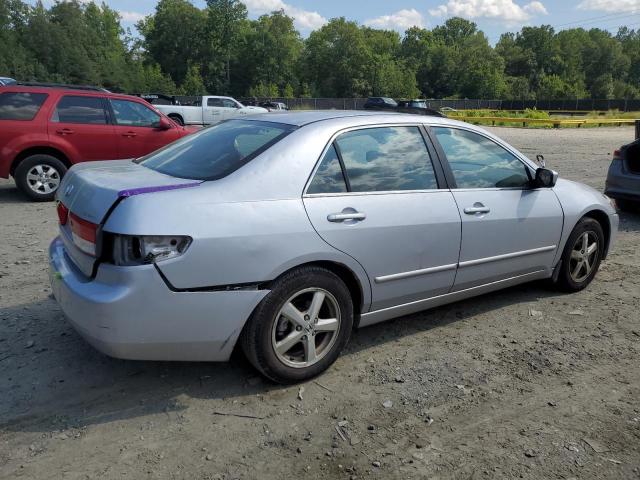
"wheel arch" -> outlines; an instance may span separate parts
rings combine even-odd
[[[323,268],[333,273],[343,280],[348,288],[353,301],[354,313],[354,326],[358,326],[361,315],[365,308],[365,303],[368,298],[363,287],[362,283],[355,272],[348,266],[342,263],[332,260],[316,260],[298,264],[289,268],[278,276],[279,277],[297,269],[310,266],[315,266]],[[268,284],[264,287],[268,288]],[[368,287],[367,284],[364,288]]]
[[[14,159],[10,168],[10,174],[13,176],[17,167],[21,161],[33,155],[40,154],[51,155],[64,163],[67,168],[71,168],[72,164],[68,157],[61,150],[51,147],[37,146],[35,147],[30,147],[20,152]]]
[[[611,226],[609,216],[607,213],[602,210],[596,209],[592,209],[584,214],[580,219],[585,218],[591,218],[597,221],[601,225],[605,238],[605,243],[603,251],[603,259],[605,259],[608,253],[612,233],[611,230]]]
[[[185,125],[184,118],[180,113],[173,112],[168,114],[167,113],[167,117],[173,120],[177,120],[177,121],[181,122],[182,125]]]

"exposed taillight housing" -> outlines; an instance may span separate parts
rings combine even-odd
[[[187,236],[141,236],[109,234],[111,244],[113,245],[111,262],[117,265],[124,266],[132,266],[156,263],[178,257],[185,253],[192,242],[192,238]]]
[[[74,244],[82,251],[87,254],[96,257],[96,250],[98,225],[81,218],[72,212],[69,212],[68,217],[71,229],[72,237]]]

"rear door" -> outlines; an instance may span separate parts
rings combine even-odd
[[[458,127],[433,127],[432,130],[447,160],[444,165],[451,177],[452,191],[458,206],[462,220],[462,241],[459,264],[454,290],[461,290],[517,276],[533,275],[545,271],[550,272],[559,243],[563,222],[563,211],[553,190],[546,188],[531,189],[530,182],[533,173],[520,158],[487,136]]]
[[[443,182],[438,165],[434,166],[422,129],[416,126],[387,126],[355,129],[341,134],[328,146],[304,194],[304,203],[311,221],[317,231],[326,242],[357,260],[368,273],[372,289],[372,311],[449,292],[454,280],[460,245],[460,217],[450,190],[438,188]]]
[[[178,138],[177,128],[163,130],[159,128],[160,115],[149,107],[136,101],[111,98],[109,101],[115,124],[114,128],[120,158],[138,158],[156,150],[170,143]]]
[[[98,96],[70,94],[61,96],[55,108],[48,126],[49,139],[55,144],[61,144],[64,152],[72,152],[75,162],[99,160],[109,160],[119,158],[118,146],[115,137],[114,127],[110,122],[105,98]]]

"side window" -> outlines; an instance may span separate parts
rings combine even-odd
[[[324,156],[307,191],[308,194],[329,193],[335,193],[348,192],[340,163],[334,145],[331,145]]]
[[[58,103],[52,119],[55,122],[66,123],[89,124],[108,124],[107,114],[104,108],[103,99],[99,97],[81,96],[64,96]]]
[[[415,190],[434,189],[438,188],[435,174],[426,145],[418,127],[380,127],[352,131],[339,136],[336,142],[346,170],[346,175],[352,191],[357,192]]]
[[[222,100],[218,98],[211,98],[207,99],[207,106],[210,107],[222,107],[224,106]]]
[[[43,93],[4,93],[0,95],[0,120],[12,120],[27,121],[31,120],[35,117],[48,95]]]
[[[521,188],[526,186],[530,180],[526,166],[517,158],[502,147],[482,135],[464,130],[439,127],[434,127],[433,130],[447,158],[458,188]]]
[[[238,108],[238,105],[233,101],[229,99],[222,99],[223,106],[226,108]]]
[[[140,127],[152,127],[158,124],[161,116],[149,108],[139,103],[125,100],[110,99],[117,125]]]

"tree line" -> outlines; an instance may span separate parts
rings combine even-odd
[[[251,21],[241,0],[207,0],[205,8],[200,9],[187,0],[159,0],[153,13],[136,24],[138,35],[122,28],[120,15],[105,4],[71,1],[57,2],[47,8],[39,1],[34,7],[19,0],[0,0],[0,74],[23,80],[100,85],[115,91],[196,95],[207,93],[267,97],[360,97],[373,96],[445,98],[559,99],[574,98],[640,98],[640,31],[623,27],[614,35],[606,30],[574,28],[556,32],[551,26],[523,27],[519,32],[503,34],[494,47],[474,22],[455,17],[432,29],[412,27],[402,35],[395,31],[374,29],[343,18],[334,18],[304,39],[284,11],[275,11]]]

